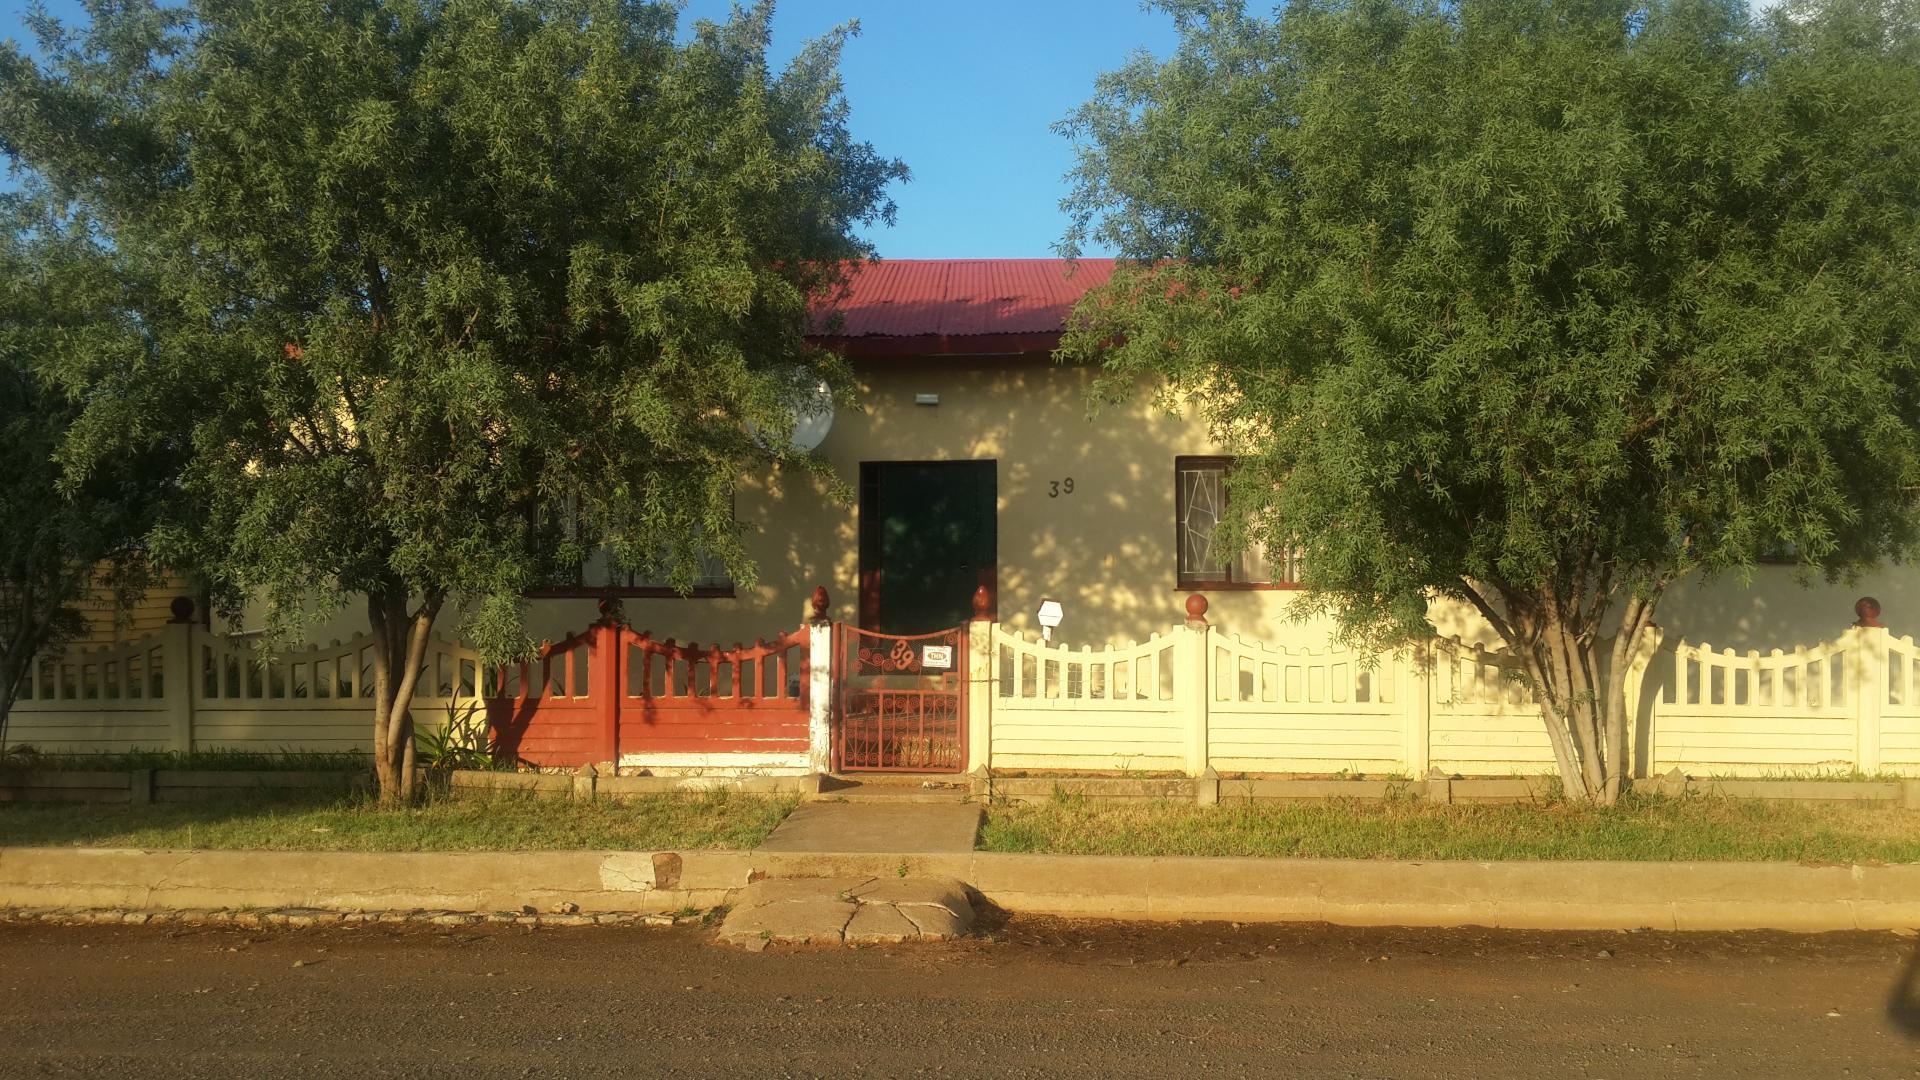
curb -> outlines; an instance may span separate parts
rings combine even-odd
[[[800,877],[941,877],[964,881],[983,899],[1007,911],[1085,917],[1161,920],[1312,921],[1341,924],[1575,930],[1617,929],[1818,931],[1920,927],[1920,864],[1824,866],[1773,863],[1473,862],[1025,855],[1000,853],[558,852],[351,853],[0,848],[0,909],[140,911],[232,909],[478,913],[569,910],[582,914],[665,914],[727,905],[753,880]]]
[[[245,929],[307,929],[316,927],[405,924],[451,926],[509,925],[527,928],[563,928],[590,926],[632,926],[663,927],[707,924],[707,913],[684,915],[621,913],[584,914],[576,912],[462,912],[439,910],[334,911],[318,909],[156,909],[134,910],[81,908],[40,909],[39,908],[0,909],[0,923],[44,923],[58,925],[166,925],[226,927]]]

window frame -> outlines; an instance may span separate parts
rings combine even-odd
[[[656,586],[558,586],[530,588],[523,593],[528,599],[597,599],[611,596],[624,599],[731,599],[737,596],[735,586],[695,586],[691,593],[681,594],[670,587]]]
[[[563,585],[538,586],[524,590],[522,595],[529,599],[596,599],[612,597],[623,599],[732,599],[737,597],[737,585],[730,571],[726,585],[695,585],[691,592],[683,594],[666,585],[633,585],[617,586]]]
[[[1235,466],[1237,458],[1231,455],[1212,454],[1208,455],[1177,455],[1174,460],[1174,505],[1173,510],[1175,591],[1188,592],[1199,590],[1228,591],[1297,591],[1304,587],[1299,581],[1273,581],[1261,582],[1239,581],[1232,578],[1234,566],[1231,560],[1226,567],[1227,579],[1189,579],[1182,565],[1185,546],[1185,499],[1182,477],[1183,472],[1210,467],[1218,467],[1223,475],[1223,507],[1230,496],[1224,484],[1224,474]]]

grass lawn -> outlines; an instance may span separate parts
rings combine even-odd
[[[1111,855],[1271,856],[1461,860],[1543,859],[1552,860],[1878,862],[1920,862],[1920,811],[1886,808],[1804,806],[1786,802],[1713,798],[1631,797],[1612,809],[1574,806],[1438,806],[1417,802],[1195,806],[1165,803],[1098,803],[1066,796],[1042,803],[992,807],[982,833],[981,848],[989,851]]]
[[[747,849],[757,845],[797,804],[795,797],[773,798],[714,792],[691,796],[661,796],[618,801],[538,799],[520,791],[491,794],[434,795],[419,807],[389,812],[364,798],[293,801],[287,799],[142,806],[63,804],[0,804],[0,846],[68,846],[248,849],[322,851],[607,850]]]

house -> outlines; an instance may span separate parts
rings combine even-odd
[[[857,494],[849,503],[832,503],[808,483],[774,475],[744,479],[735,512],[749,528],[760,580],[749,589],[716,572],[687,597],[611,575],[604,567],[579,590],[557,590],[535,599],[531,616],[535,638],[558,638],[594,619],[598,598],[613,591],[632,625],[702,641],[746,641],[798,624],[816,585],[828,587],[834,619],[892,633],[924,633],[965,621],[976,586],[986,586],[1000,620],[1011,629],[1038,631],[1033,614],[1044,597],[1063,605],[1057,640],[1103,645],[1137,641],[1179,619],[1186,595],[1205,592],[1215,626],[1259,637],[1284,621],[1293,592],[1284,563],[1210,557],[1207,542],[1227,460],[1195,415],[1167,416],[1144,393],[1129,403],[1088,413],[1090,371],[1051,359],[1071,305],[1112,273],[1111,259],[1038,260],[882,260],[856,273],[835,335],[818,339],[848,356],[858,374],[863,411],[841,410],[818,450]],[[1751,581],[1681,582],[1663,603],[1659,621],[1672,637],[1760,649],[1821,639],[1845,628],[1856,596],[1877,595],[1896,628],[1920,608],[1920,574],[1890,568],[1855,584],[1803,587],[1788,565],[1757,567]],[[1490,632],[1467,610],[1440,609],[1434,615],[1441,632],[1491,642]]]
[[[1490,627],[1462,604],[1435,603],[1438,665],[1395,654],[1374,665],[1334,644],[1327,623],[1290,619],[1294,567],[1255,555],[1223,557],[1209,545],[1230,460],[1195,414],[1168,414],[1149,392],[1090,413],[1091,371],[1051,357],[1073,303],[1112,274],[1111,260],[884,260],[857,271],[827,344],[852,361],[864,408],[837,415],[817,449],[856,493],[842,503],[781,475],[744,477],[735,504],[760,575],[750,589],[717,572],[689,596],[608,575],[532,603],[534,635],[556,641],[593,621],[604,592],[619,595],[632,646],[617,649],[642,675],[629,677],[606,737],[559,706],[560,726],[508,725],[515,753],[573,762],[591,744],[633,770],[721,766],[731,685],[762,692],[762,675],[723,648],[795,630],[820,585],[837,635],[813,640],[814,715],[807,729],[794,686],[757,705],[767,737],[756,764],[839,769],[1298,772],[1514,774],[1552,771],[1553,758],[1537,707],[1510,677]],[[1788,565],[1760,565],[1748,579],[1677,583],[1659,609],[1666,652],[1642,657],[1634,679],[1634,772],[1920,771],[1920,655],[1881,629],[1848,631],[1856,596],[1874,593],[1897,628],[1920,609],[1920,575],[1890,567],[1850,586],[1803,584]],[[1059,605],[1051,644],[1037,641],[1042,601]],[[970,622],[979,595],[988,619],[908,643],[880,635],[932,635]],[[923,663],[926,648],[954,658],[939,673]],[[708,643],[667,656],[660,639]],[[1187,618],[1193,595],[1204,594],[1204,621]]]
[[[1051,358],[1071,305],[1113,272],[1109,260],[886,260],[859,269],[823,343],[846,354],[856,373],[862,407],[835,415],[817,450],[854,492],[838,502],[806,480],[776,473],[742,477],[735,502],[759,576],[750,587],[715,567],[690,596],[590,563],[576,585],[532,596],[528,629],[555,644],[535,663],[490,674],[457,642],[436,644],[418,711],[425,718],[485,702],[503,749],[524,760],[560,767],[613,760],[624,770],[1131,770],[1499,775],[1551,771],[1553,759],[1540,718],[1479,618],[1455,604],[1435,604],[1438,643],[1373,661],[1335,647],[1326,624],[1289,620],[1291,566],[1256,556],[1223,557],[1208,545],[1229,461],[1196,415],[1167,414],[1148,394],[1090,413],[1092,372]],[[1909,629],[1920,606],[1920,574],[1888,567],[1851,586],[1801,583],[1789,565],[1760,565],[1748,579],[1678,582],[1659,608],[1665,651],[1642,657],[1635,678],[1634,774],[1920,771],[1920,649],[1876,626],[1849,630],[1856,596],[1876,595],[1888,626]],[[364,748],[367,641],[352,609],[311,631],[316,645],[259,664],[245,635],[180,623],[126,649],[66,658],[37,676],[13,737],[64,748]],[[1039,641],[1041,602],[1059,605],[1051,643]],[[599,619],[608,596],[619,600],[623,621]]]

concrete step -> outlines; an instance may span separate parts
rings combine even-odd
[[[970,800],[970,785],[964,781],[929,781],[919,778],[886,778],[876,780],[828,777],[823,780],[819,794],[819,799],[866,803],[962,803]]]
[[[953,804],[968,802],[971,796],[967,790],[878,790],[853,788],[834,791],[823,791],[818,798],[825,800],[836,800],[859,803],[906,804]]]

